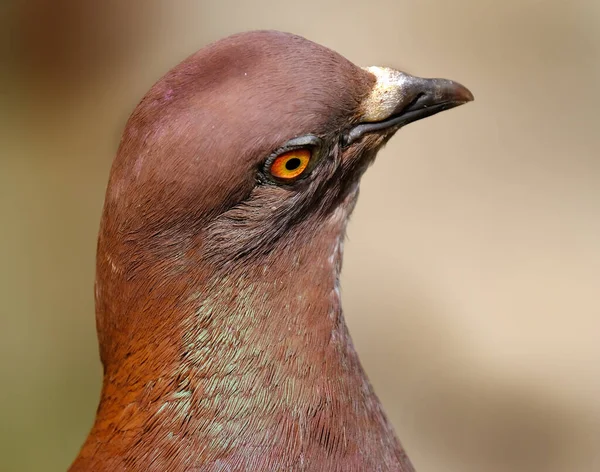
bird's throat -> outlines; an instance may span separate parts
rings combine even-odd
[[[86,457],[86,449],[96,455],[117,447],[117,456],[128,458],[131,448],[138,448],[131,460],[152,459],[152,464],[172,465],[173,455],[202,470],[222,470],[219,465],[228,464],[239,470],[374,470],[383,463],[390,467],[379,470],[411,470],[361,366],[346,327],[341,309],[339,283],[343,243],[342,221],[338,214],[339,224],[324,228],[322,235],[305,252],[291,253],[283,251],[269,257],[280,257],[277,265],[267,258],[260,264],[245,266],[205,281],[185,297],[177,308],[178,323],[164,342],[158,332],[151,347],[155,352],[122,360],[118,369],[107,369],[98,417],[93,432],[94,444],[86,444],[81,457]],[[252,469],[258,460],[264,466]],[[178,470],[186,470],[182,461]],[[144,470],[153,470],[143,463]]]

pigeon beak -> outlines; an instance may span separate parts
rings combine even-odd
[[[360,123],[350,130],[346,137],[346,143],[350,144],[360,138],[364,134],[381,130],[388,130],[393,133],[405,125],[474,100],[473,94],[464,86],[456,82],[445,79],[431,79],[416,77],[390,68],[374,67],[364,68],[376,77],[376,81],[370,93],[363,102]]]

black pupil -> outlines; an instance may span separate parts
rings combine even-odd
[[[292,171],[298,168],[301,164],[301,160],[298,158],[290,158],[285,164],[285,168],[290,171]]]

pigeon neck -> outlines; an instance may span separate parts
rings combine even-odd
[[[409,471],[402,451],[359,362],[342,315],[338,278],[341,266],[345,220],[338,218],[326,226],[305,252],[272,254],[260,264],[254,264],[203,281],[196,290],[181,298],[175,316],[160,315],[178,328],[163,336],[159,327],[142,354],[137,353],[106,369],[102,398],[95,427],[84,450],[99,449],[108,437],[119,455],[128,456],[130,448],[136,448],[136,458],[151,458],[154,464],[172,467],[173,458],[214,466],[202,470],[223,470],[218,464],[236,465],[235,470],[251,470],[257,462],[265,465],[254,470],[288,469],[304,463],[300,470],[386,470]]]

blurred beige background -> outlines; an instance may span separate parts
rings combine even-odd
[[[419,472],[600,472],[600,251],[600,5],[599,1],[517,0],[439,0],[303,1],[150,1],[33,0],[0,6],[3,33],[0,105],[0,256],[4,267],[0,272],[0,471],[62,471],[72,462],[92,423],[101,382],[94,323],[93,288],[96,235],[109,167],[127,116],[152,83],[176,63],[210,41],[241,30],[271,28],[295,32],[334,49],[360,65],[392,65],[419,75],[448,77],[465,83],[477,96],[474,103],[407,127],[390,143],[364,179],[360,201],[350,226],[343,277],[343,296],[348,321],[365,366]]]

